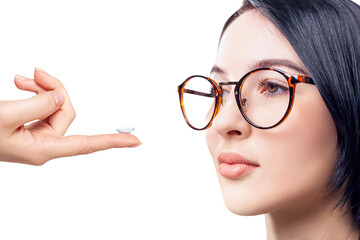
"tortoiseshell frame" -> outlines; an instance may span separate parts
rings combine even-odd
[[[274,68],[259,68],[249,72],[242,77],[238,82],[221,82],[218,84],[210,78],[199,75],[194,75],[186,79],[182,84],[178,86],[178,90],[180,101],[181,109],[184,117],[188,125],[192,128],[196,130],[202,130],[206,129],[210,127],[215,117],[218,113],[221,105],[222,97],[222,85],[235,85],[234,92],[236,101],[239,109],[242,115],[247,122],[254,127],[260,129],[268,129],[273,128],[279,125],[284,122],[289,115],[293,106],[294,100],[295,87],[297,83],[302,83],[315,84],[311,78],[311,77],[300,75],[289,75],[282,71],[278,69]],[[241,92],[241,88],[245,80],[249,75],[262,70],[270,70],[275,71],[281,74],[287,81],[289,85],[290,95],[288,107],[286,112],[282,118],[275,124],[271,126],[267,127],[262,127],[255,124],[249,120],[243,111],[242,107],[240,102],[241,96],[239,96]],[[209,122],[205,127],[201,128],[196,128],[189,122],[185,112],[183,101],[183,92],[197,95],[209,97],[215,97],[215,109],[213,114]],[[200,77],[205,79],[211,83],[214,88],[215,92],[208,94],[191,90],[185,89],[184,88],[188,81],[195,77]]]

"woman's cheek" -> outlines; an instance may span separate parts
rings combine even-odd
[[[211,127],[207,130],[206,131],[206,139],[207,145],[212,156],[214,157],[213,153],[215,152],[216,148],[219,144],[219,137],[214,130],[213,127]]]

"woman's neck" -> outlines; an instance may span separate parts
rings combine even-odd
[[[325,200],[316,204],[294,204],[297,206],[288,208],[275,212],[266,214],[265,218],[266,222],[267,236],[267,240],[283,240],[281,239],[292,240],[305,239],[310,240],[314,239],[319,240],[337,240],[341,239],[352,240],[358,240],[360,235],[358,230],[352,228],[352,221],[351,212],[345,213],[345,207],[339,207],[335,209],[334,208],[336,204],[336,197],[329,197]]]

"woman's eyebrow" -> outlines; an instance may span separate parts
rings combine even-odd
[[[290,68],[294,70],[300,74],[309,76],[309,74],[307,70],[295,63],[289,60],[285,59],[263,59],[265,60],[258,61],[251,65],[250,64],[250,69],[253,70],[253,69],[270,67],[277,66],[282,66]]]
[[[256,62],[249,66],[249,71],[259,68],[267,68],[277,66],[282,66],[290,68],[294,70],[300,74],[308,76],[310,75],[307,70],[303,67],[289,60],[285,59],[265,59]],[[210,75],[214,73],[225,75],[227,75],[227,72],[218,66],[214,65],[211,70]]]
[[[210,73],[210,75],[214,73],[223,74],[221,75],[226,75],[227,73],[223,69],[216,65],[214,65],[211,70]]]

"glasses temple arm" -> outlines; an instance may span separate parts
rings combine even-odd
[[[298,76],[296,77],[292,76],[291,79],[291,84],[304,83],[315,84],[311,77],[305,76]]]
[[[313,81],[311,77],[305,77],[305,83],[315,84]]]
[[[208,97],[213,97],[216,96],[212,93],[205,93],[193,90],[185,89],[183,89],[183,93],[187,93],[197,95]]]

